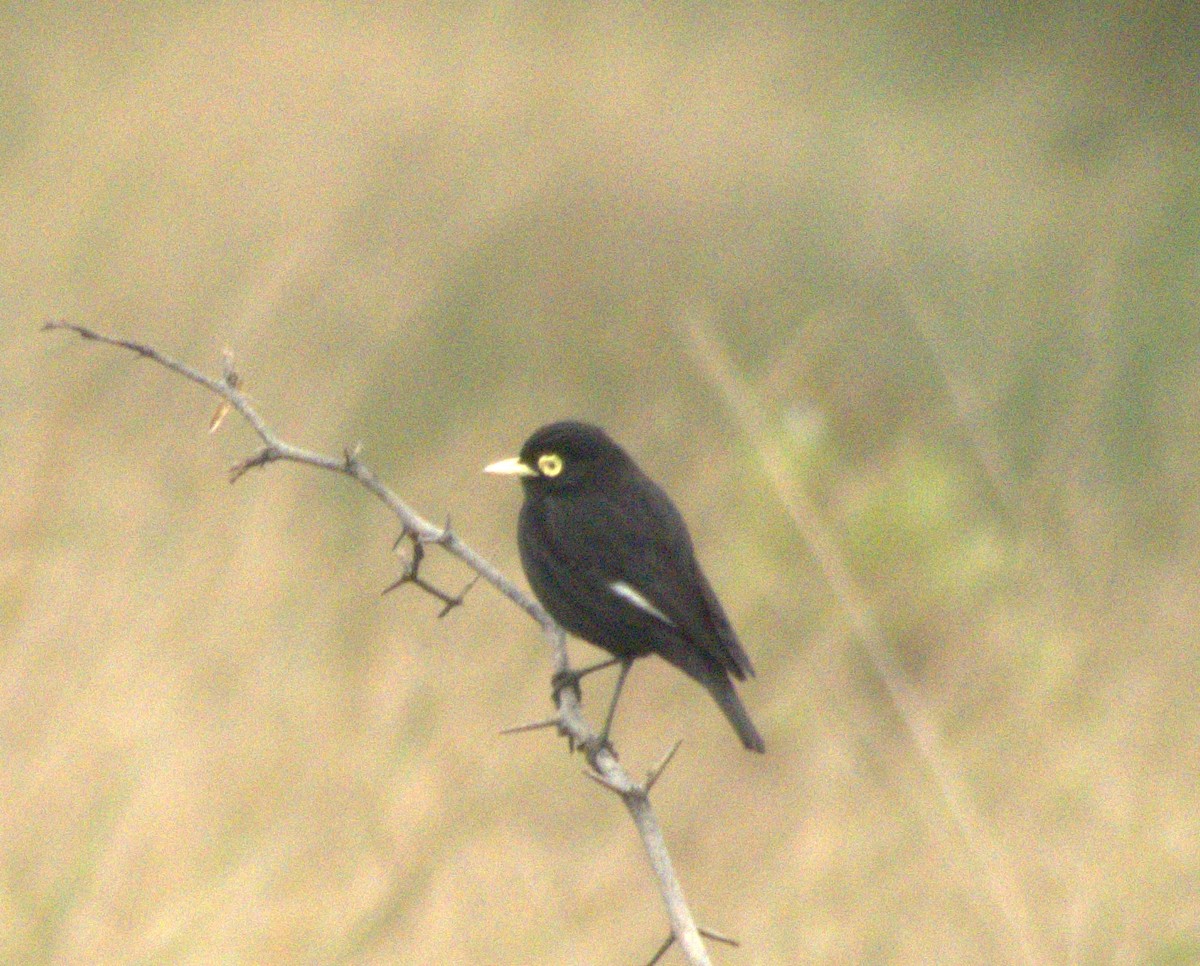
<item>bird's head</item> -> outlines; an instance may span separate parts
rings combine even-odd
[[[534,432],[523,445],[518,456],[490,464],[483,472],[519,477],[527,490],[547,492],[567,490],[587,482],[596,482],[620,471],[628,462],[628,456],[602,429],[589,424],[572,421],[564,421],[547,425]]]

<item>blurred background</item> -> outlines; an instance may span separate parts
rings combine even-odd
[[[533,624],[485,585],[448,617],[413,587],[379,596],[398,573],[395,520],[348,481],[299,466],[274,466],[228,485],[226,470],[256,445],[236,418],[208,436],[214,399],[155,365],[38,326],[59,317],[142,341],[215,374],[227,347],[264,417],[288,440],[335,456],[351,445],[402,497],[520,579],[514,539],[520,487],[479,473],[546,420],[574,415],[604,424],[675,497],[759,675],[740,690],[769,745],[766,757],[745,754],[703,690],[659,661],[639,663],[625,692],[614,740],[635,775],[686,737],[655,799],[686,891],[699,920],[743,942],[711,954],[724,963],[1186,964],[1200,962],[1200,690],[1196,407],[1200,404],[1200,15],[1193,4],[167,4],[9,4],[0,19],[0,959],[7,963],[641,963],[667,934],[654,884],[626,814],[548,731],[503,739],[498,729],[549,713],[549,655]],[[471,575],[433,553],[426,574],[453,592]],[[610,682],[588,682],[584,709],[600,714]]]

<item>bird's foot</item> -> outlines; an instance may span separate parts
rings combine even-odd
[[[581,744],[580,747],[588,761],[596,772],[600,770],[596,764],[597,757],[603,752],[607,752],[615,760],[619,760],[619,756],[615,748],[605,735],[597,735],[590,741]]]
[[[578,671],[556,671],[551,680],[553,702],[558,705],[561,693],[565,690],[569,689],[574,691],[577,703],[582,700],[580,681],[584,675]]]
[[[564,670],[556,672],[552,678],[552,698],[557,706],[562,691],[568,688],[572,689],[575,693],[577,701],[582,701],[580,682],[585,676],[623,662],[622,658],[611,658],[578,670]]]

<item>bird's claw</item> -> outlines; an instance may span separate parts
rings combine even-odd
[[[581,675],[575,671],[566,670],[556,672],[551,679],[552,691],[552,699],[557,707],[561,693],[568,688],[574,691],[577,703],[583,700],[580,684]]]
[[[593,769],[599,770],[595,764],[596,759],[601,753],[606,751],[615,760],[619,760],[618,753],[606,735],[598,735],[588,742],[580,745]]]

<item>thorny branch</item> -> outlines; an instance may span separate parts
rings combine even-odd
[[[413,547],[412,553],[400,577],[381,593],[386,594],[407,583],[411,583],[442,602],[444,606],[437,616],[443,619],[450,611],[464,603],[466,594],[471,590],[480,577],[478,573],[472,578],[458,595],[451,595],[425,580],[419,573],[420,566],[424,559],[426,542],[418,535],[410,532],[402,532],[393,545],[394,551],[405,538],[411,539]],[[448,521],[442,533],[447,534],[451,533]]]
[[[408,537],[414,548],[402,576],[385,591],[411,582],[443,602],[442,616],[461,604],[468,590],[481,577],[537,622],[551,649],[555,674],[570,671],[564,633],[541,606],[456,535],[448,523],[440,528],[421,517],[378,479],[360,459],[357,448],[349,451],[339,460],[286,443],[274,433],[240,389],[240,379],[227,352],[224,359],[221,378],[213,378],[150,347],[134,341],[112,337],[73,323],[58,321],[45,323],[43,329],[72,331],[84,339],[121,348],[152,361],[207,389],[224,400],[209,428],[216,428],[230,407],[240,413],[262,442],[260,450],[230,469],[230,481],[234,483],[249,471],[281,460],[305,464],[350,477],[382,501],[400,521],[401,533],[395,546]],[[511,732],[554,726],[585,754],[591,770],[584,773],[620,797],[637,829],[658,882],[671,926],[671,936],[650,962],[657,962],[669,947],[677,942],[690,966],[710,966],[708,955],[677,878],[658,821],[649,803],[649,791],[676,752],[673,747],[650,772],[645,783],[635,783],[608,745],[601,746],[599,736],[582,716],[577,694],[571,687],[557,690],[557,715],[549,720],[507,730]],[[455,597],[430,585],[419,573],[427,544],[438,546],[476,572],[476,577]],[[717,941],[732,942],[706,929],[704,933]]]

